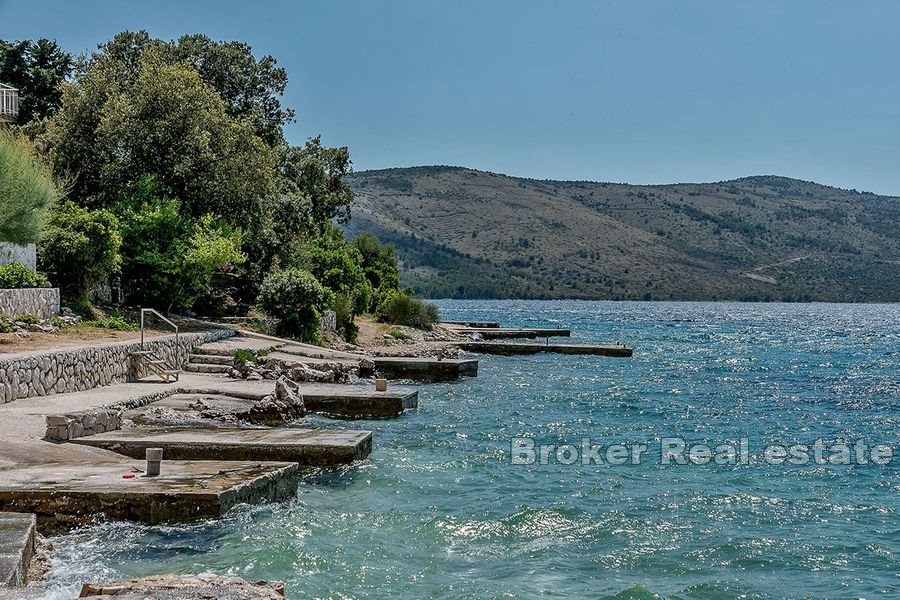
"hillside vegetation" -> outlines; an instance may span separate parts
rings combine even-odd
[[[547,298],[865,302],[900,301],[900,199],[774,176],[751,177],[718,183],[638,186],[626,184],[530,180],[456,167],[416,167],[359,172],[350,181],[357,195],[348,229],[372,231],[395,245],[403,266],[402,283],[429,297],[480,298]]]

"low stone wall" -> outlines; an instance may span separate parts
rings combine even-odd
[[[115,430],[121,429],[123,420],[122,416],[125,411],[143,407],[173,395],[184,394],[223,395],[223,390],[216,388],[182,386],[175,384],[174,386],[154,393],[131,397],[113,404],[78,412],[47,415],[45,438],[50,441],[60,442]],[[238,391],[228,391],[231,397],[245,397]]]
[[[183,392],[180,388],[171,388],[158,392],[130,398],[114,404],[85,411],[47,416],[46,421],[47,428],[45,436],[47,440],[60,442],[78,438],[120,429],[122,424],[122,415],[124,411],[148,405],[174,394]]]
[[[41,319],[47,319],[58,314],[60,310],[60,294],[58,288],[26,288],[24,289],[0,289],[0,313],[11,317],[15,317],[27,313],[31,314]]]
[[[102,386],[138,380],[151,374],[144,362],[129,355],[141,350],[139,340],[117,343],[64,349],[43,353],[14,354],[5,358],[0,355],[0,404],[23,398],[87,390]],[[145,341],[145,349],[154,351],[157,356],[176,368],[183,368],[195,346],[233,336],[236,332],[228,327],[201,332],[182,334],[176,343],[175,335]]]

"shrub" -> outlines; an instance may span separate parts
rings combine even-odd
[[[358,335],[359,329],[354,320],[355,313],[354,308],[353,301],[348,295],[336,295],[332,307],[335,312],[338,331],[346,341],[354,342]]]
[[[393,328],[386,333],[396,339],[403,340],[408,340],[412,339],[412,336],[397,328]]]
[[[380,300],[376,312],[376,317],[378,321],[424,329],[431,329],[432,325],[440,319],[436,305],[424,302],[414,297],[411,291],[407,290],[390,290],[385,293]]]
[[[49,211],[61,196],[47,166],[43,164],[35,154],[29,141],[23,136],[17,135],[5,127],[0,127],[0,240],[23,244],[38,241],[42,236]]]
[[[82,322],[85,326],[109,329],[119,331],[136,331],[140,329],[138,324],[129,322],[124,319],[124,317],[116,315],[108,316],[89,320]]]
[[[38,324],[42,321],[32,313],[23,313],[15,317],[15,321],[27,324]]]
[[[11,333],[13,330],[13,322],[7,315],[0,314],[0,334],[7,333]]]
[[[15,289],[44,287],[47,282],[45,277],[20,263],[15,262],[8,265],[0,265],[0,288],[11,288]]]
[[[333,294],[324,288],[310,272],[299,269],[290,269],[269,274],[262,283],[257,303],[269,315],[279,319],[278,329],[280,333],[295,337],[308,342],[319,342],[320,313],[333,302]]]
[[[119,220],[108,210],[88,210],[69,201],[60,205],[51,217],[46,238],[41,246],[39,254],[42,268],[52,274],[65,296],[74,301],[85,300],[91,288],[117,272],[121,263],[120,250],[122,242]]]
[[[234,362],[235,366],[240,366],[247,363],[254,364],[258,364],[258,359],[256,354],[252,351],[245,349],[239,349],[235,351],[234,358]]]
[[[177,200],[152,198],[141,202],[136,208],[122,204],[117,209],[121,216],[123,231],[123,279],[131,302],[170,309],[174,306],[190,308],[200,295],[208,291],[214,275],[226,266],[244,262],[247,258],[240,250],[242,239],[241,232],[230,227],[223,221],[211,215],[204,215],[195,219],[183,215],[181,203]]]

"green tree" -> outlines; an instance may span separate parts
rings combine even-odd
[[[123,232],[123,257],[122,278],[129,300],[138,304],[162,307],[169,312],[174,307],[191,308],[197,297],[206,292],[215,273],[226,267],[244,262],[247,256],[241,252],[242,233],[210,214],[195,219],[184,217],[178,200],[153,198],[131,206],[124,204],[117,207],[121,219]]]
[[[278,328],[280,333],[298,338],[307,342],[318,343],[320,339],[320,313],[333,303],[333,294],[321,285],[314,275],[301,269],[290,269],[269,274],[263,282],[258,299],[258,304],[269,315],[280,320]]]
[[[19,90],[19,122],[24,123],[45,117],[60,106],[61,98],[61,85],[72,72],[73,64],[72,56],[61,50],[55,41],[42,38],[36,41],[29,40],[9,42],[0,39],[0,83],[11,85]]]
[[[361,255],[362,260],[361,265],[373,289],[386,291],[390,289],[397,289],[399,285],[399,273],[396,252],[393,246],[382,244],[376,236],[370,233],[365,232],[358,235],[352,242]]]
[[[328,223],[334,219],[341,223],[347,222],[350,218],[351,207],[354,196],[352,188],[346,179],[353,172],[348,147],[329,148],[322,145],[320,136],[307,141],[303,147],[291,147],[286,150],[280,168],[285,193],[289,196],[298,196],[305,199],[303,205],[308,212],[304,215],[312,227],[322,231]]]
[[[38,241],[43,233],[49,211],[59,199],[61,195],[48,167],[36,156],[30,143],[25,137],[15,134],[8,128],[0,126],[0,240],[22,244]]]
[[[41,268],[51,275],[51,280],[57,283],[65,297],[73,301],[84,301],[92,288],[118,271],[121,263],[120,249],[122,241],[119,221],[110,211],[102,209],[91,211],[68,201],[61,204],[53,212],[47,231],[46,239],[39,245],[39,257]]]
[[[184,35],[176,41],[165,41],[153,38],[144,30],[135,32],[124,31],[102,45],[83,68],[110,58],[122,65],[123,69],[135,72],[143,54],[151,48],[169,65],[187,64],[194,68],[203,80],[213,88],[224,102],[229,115],[250,121],[258,134],[272,146],[283,143],[282,127],[293,121],[295,111],[282,107],[280,99],[286,88],[288,80],[286,71],[277,65],[277,61],[270,54],[257,59],[248,43],[234,41],[217,42],[202,34]]]
[[[187,64],[168,64],[160,50],[151,46],[132,61],[113,55],[97,55],[73,85],[65,86],[62,107],[49,123],[48,133],[57,172],[72,176],[74,196],[90,206],[109,207],[116,203],[134,182],[146,175],[153,175],[165,197],[181,197],[185,213],[196,217],[208,213],[219,214],[235,225],[253,224],[259,217],[263,200],[274,192],[274,154],[247,121],[228,116],[224,103],[215,91]]]

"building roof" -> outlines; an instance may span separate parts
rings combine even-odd
[[[18,89],[0,82],[0,89],[4,90],[13,91],[18,91]]]

